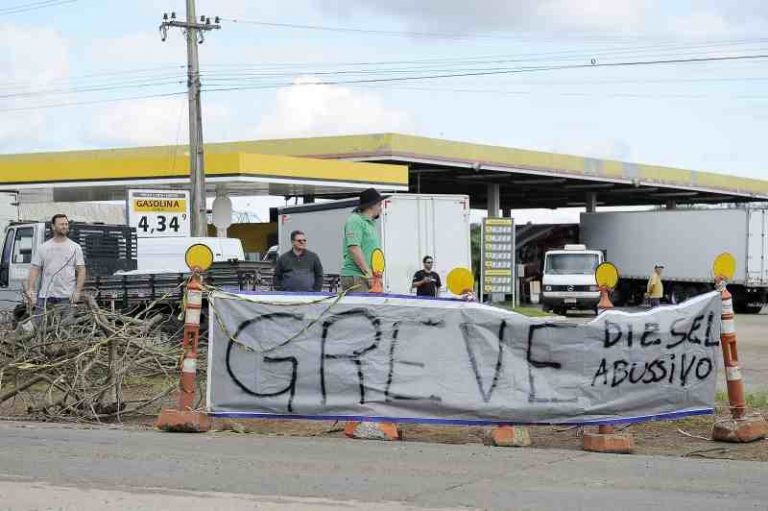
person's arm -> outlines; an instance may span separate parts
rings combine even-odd
[[[414,275],[412,282],[412,288],[419,288],[425,284],[426,282],[426,278],[419,278],[419,273],[421,272],[416,272]]]
[[[86,278],[87,273],[84,265],[78,265],[76,268],[76,288],[71,298],[73,303],[76,303],[80,301],[82,291]]]
[[[283,257],[279,256],[276,261],[275,267],[273,275],[273,286],[274,290],[282,290],[283,272],[284,274],[283,263]]]
[[[353,260],[358,267],[361,271],[368,279],[372,279],[372,272],[365,260],[363,253],[361,249],[358,245],[350,245],[348,248]]]
[[[315,254],[314,259],[314,266],[313,264],[315,278],[313,290],[316,291],[322,291],[324,273],[322,265],[319,256]]]
[[[43,257],[44,245],[41,245],[34,248],[32,257],[31,264],[26,283],[26,295],[32,305],[34,305],[36,298],[36,288],[37,282],[40,276],[43,265]]]
[[[29,271],[26,284],[26,294],[31,304],[34,304],[36,297],[36,284],[41,272],[41,267],[32,264]]]
[[[650,295],[652,293],[653,289],[655,286],[655,275],[652,275],[649,279],[647,285],[646,294]]]
[[[75,303],[79,302],[82,291],[86,278],[86,270],[84,258],[81,246],[79,244],[75,244],[75,255],[76,277],[76,285],[75,290],[71,298],[72,302]]]

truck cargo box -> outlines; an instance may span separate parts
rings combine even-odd
[[[396,194],[384,199],[381,218],[376,222],[386,260],[386,270],[384,274],[384,290],[389,293],[410,294],[413,273],[422,268],[422,258],[427,255],[434,257],[434,270],[440,274],[444,287],[447,273],[456,266],[471,268],[470,222],[469,198],[465,195]],[[354,199],[284,208],[279,209],[278,225],[280,254],[291,249],[290,233],[295,230],[302,230],[308,238],[308,249],[317,253],[320,257],[325,273],[339,274],[342,262],[343,230],[344,223],[357,204],[357,200]]]

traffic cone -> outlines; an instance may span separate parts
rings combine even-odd
[[[743,383],[738,356],[732,295],[727,289],[725,280],[718,279],[716,284],[721,293],[722,304],[721,321],[721,345],[726,375],[727,389],[732,420],[718,421],[713,428],[712,436],[715,441],[738,443],[750,442],[764,438],[768,435],[768,424],[762,416],[747,417]]]
[[[519,426],[501,425],[485,431],[484,438],[484,445],[503,447],[527,447],[532,444],[529,432],[526,427]]]
[[[597,433],[584,431],[582,441],[582,449],[586,451],[622,454],[628,454],[632,452],[634,448],[634,441],[632,435],[627,433],[618,433],[613,426],[601,425],[598,429]]]
[[[183,349],[184,355],[181,367],[179,404],[177,409],[163,409],[155,426],[162,430],[173,432],[206,432],[211,428],[210,419],[206,413],[194,410],[196,388],[197,354],[199,339],[199,327],[202,308],[202,279],[199,274],[194,272],[187,283],[186,290],[185,324],[183,334]]]
[[[597,307],[598,315],[606,311],[615,308],[610,299],[610,289],[605,286],[600,286],[600,300]]]
[[[345,424],[344,431],[345,435],[350,438],[359,439],[377,440],[390,441],[399,440],[401,436],[398,428],[395,423],[383,422],[349,422]],[[382,273],[377,271],[373,273],[373,281],[369,292],[378,294],[383,293]]]
[[[347,437],[357,439],[391,441],[398,440],[402,437],[399,429],[395,423],[375,422],[349,422],[345,424],[344,433]]]
[[[582,439],[582,449],[587,451],[611,453],[626,454],[631,453],[634,448],[634,441],[632,435],[628,433],[617,433],[613,426],[605,425],[600,425],[597,432],[584,431]],[[605,286],[600,286],[601,297],[598,306],[598,315],[615,308],[610,299],[610,289]]]

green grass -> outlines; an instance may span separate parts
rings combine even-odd
[[[503,308],[526,316],[531,317],[547,317],[552,316],[552,314],[544,312],[540,309],[536,307],[525,306],[515,307],[508,303],[497,304]]]
[[[760,391],[756,392],[747,392],[745,395],[745,400],[748,407],[760,409],[768,409],[768,391]],[[728,396],[726,391],[722,390],[718,390],[716,394],[716,401],[720,403],[728,403]]]

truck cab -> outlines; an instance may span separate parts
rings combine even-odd
[[[12,309],[23,302],[23,293],[33,256],[41,244],[52,237],[51,224],[44,222],[12,222],[6,228],[0,252],[0,310]],[[69,237],[82,248],[89,276],[111,275],[117,271],[127,271],[136,269],[136,233],[130,226],[120,225],[92,224],[71,222]]]
[[[22,224],[16,225],[12,224],[6,229],[0,257],[0,309],[6,309],[11,308],[21,301],[23,291],[22,287],[25,282],[30,269],[34,249],[44,241],[44,229],[38,224]]]
[[[552,250],[545,253],[542,284],[542,302],[544,310],[564,314],[567,310],[582,309],[596,310],[600,297],[600,293],[594,275],[596,267],[604,261],[602,252],[595,250],[588,250],[585,245],[566,245],[562,250]]]

